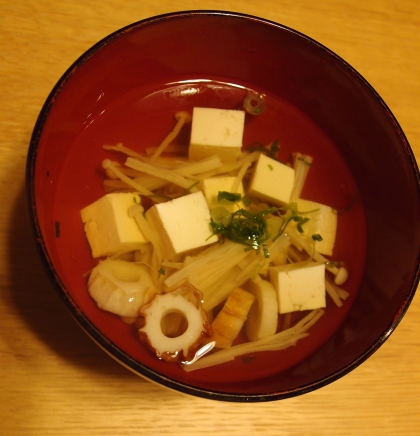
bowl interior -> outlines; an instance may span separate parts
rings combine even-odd
[[[277,399],[305,392],[332,381],[354,368],[380,346],[396,326],[408,307],[417,286],[420,236],[418,171],[413,154],[398,124],[383,101],[358,73],[336,55],[309,38],[285,27],[253,17],[229,13],[200,11],[167,15],[140,22],[119,31],[94,46],[69,69],[49,96],[35,128],[28,156],[28,193],[31,215],[41,257],[66,304],[83,328],[109,353],[131,369],[167,386],[200,396],[238,401]],[[117,318],[99,310],[87,294],[84,274],[95,264],[84,236],[79,210],[102,195],[100,163],[107,156],[101,145],[121,143],[139,149],[158,143],[172,127],[174,111],[199,105],[229,108],[239,104],[248,89],[264,93],[274,112],[249,123],[243,143],[272,141],[279,134],[283,140],[281,153],[307,150],[315,156],[317,180],[306,192],[311,199],[333,203],[339,208],[353,201],[352,213],[344,215],[340,244],[354,271],[350,285],[352,295],[349,303],[340,313],[332,311],[328,328],[315,332],[319,339],[304,346],[302,351],[279,356],[279,362],[269,367],[253,363],[239,372],[234,365],[222,378],[215,371],[200,375],[187,375],[177,367],[157,361],[141,348],[134,333]]]

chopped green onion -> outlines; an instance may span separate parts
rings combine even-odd
[[[219,190],[217,200],[218,198],[218,202],[222,203],[222,204],[226,202],[231,203],[236,203],[240,201],[241,199],[241,194],[239,193],[235,193],[224,191],[220,191]]]
[[[273,213],[279,209],[276,208],[269,208],[258,212],[254,212],[244,209],[240,209],[232,214],[231,214],[229,223],[228,224],[212,219],[211,226],[214,234],[219,235],[232,241],[246,246],[249,250],[253,249],[258,251],[264,242],[268,240],[270,237],[268,230],[268,225],[264,215]]]
[[[304,231],[302,227],[302,225],[309,221],[310,219],[306,217],[303,217],[299,215],[297,215],[293,217],[293,219],[296,223],[297,221],[297,230],[301,233],[305,232]]]
[[[229,224],[231,220],[231,216],[232,216],[228,209],[227,209],[223,206],[219,206],[212,209],[211,209],[210,213],[212,221],[218,225],[220,225],[223,227],[227,227]]]
[[[250,93],[245,99],[243,103],[243,108],[244,106],[245,111],[252,115],[259,115],[261,114],[265,111],[266,105],[264,98],[260,95],[254,93]]]
[[[273,239],[273,242],[284,233],[286,229],[288,224],[292,221],[297,222],[297,229],[300,233],[304,233],[302,226],[311,219],[301,215],[310,212],[302,212],[298,211],[296,202],[293,202],[279,209],[281,211],[286,213],[282,217],[283,221],[282,225],[279,230],[277,234]]]
[[[319,234],[313,234],[312,237],[313,240],[316,241],[322,241],[323,239],[321,235]]]

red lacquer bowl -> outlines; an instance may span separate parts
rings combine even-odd
[[[276,400],[302,394],[328,384],[349,372],[370,356],[395,329],[413,298],[419,279],[420,224],[419,219],[419,174],[415,159],[403,132],[388,107],[370,85],[345,61],[312,39],[284,26],[255,17],[220,11],[189,11],[154,17],[131,25],[105,38],[80,57],[61,78],[46,101],[34,129],[27,160],[27,189],[29,209],[37,246],[46,270],[63,300],[79,324],[104,350],[129,369],[151,380],[181,392],[212,399],[243,402]],[[139,151],[160,143],[173,126],[173,114],[179,110],[190,110],[195,106],[238,108],[249,90],[264,94],[267,104],[266,113],[246,121],[244,145],[279,139],[284,159],[295,150],[312,155],[315,161],[303,194],[305,198],[325,203],[347,212],[340,214],[335,257],[346,262],[351,275],[346,287],[351,296],[341,309],[329,303],[324,317],[297,346],[280,352],[263,353],[251,359],[237,359],[220,367],[187,373],[176,365],[160,361],[141,345],[135,332],[117,317],[99,310],[87,292],[84,274],[96,264],[90,254],[79,213],[80,209],[103,195],[101,163],[105,157],[117,158],[101,146],[120,142]],[[179,138],[180,143],[188,142],[188,129]]]

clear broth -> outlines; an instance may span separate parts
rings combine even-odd
[[[56,239],[56,248],[60,261],[58,267],[64,283],[71,292],[71,298],[99,331],[130,357],[151,369],[182,382],[199,386],[211,386],[215,383],[237,382],[257,379],[275,374],[292,367],[309,356],[329,338],[344,320],[356,296],[363,273],[366,248],[366,236],[364,212],[356,184],[343,158],[326,134],[302,112],[279,97],[244,84],[232,84],[227,81],[205,79],[180,81],[175,83],[157,83],[137,88],[110,104],[102,112],[88,117],[67,158],[57,182],[53,221],[60,223],[60,237]],[[102,145],[114,145],[120,142],[141,153],[146,147],[158,146],[175,124],[174,115],[179,110],[190,111],[196,106],[230,109],[242,108],[242,102],[250,89],[265,96],[267,110],[260,116],[247,115],[243,143],[245,148],[255,142],[266,144],[278,139],[280,144],[279,159],[288,161],[292,152],[300,152],[313,156],[314,160],[301,197],[331,206],[344,213],[339,213],[337,238],[333,259],[345,262],[349,272],[349,279],[343,287],[351,295],[342,308],[337,308],[328,296],[326,314],[311,329],[308,337],[298,342],[297,346],[278,352],[261,353],[234,360],[221,366],[185,373],[179,366],[158,360],[141,344],[133,327],[123,323],[118,316],[100,310],[87,293],[85,273],[98,262],[91,257],[79,213],[80,209],[104,195],[102,181],[104,177],[101,167],[102,159],[109,158],[124,162],[124,156],[103,150]],[[177,144],[188,147],[190,129],[187,124],[176,140]]]

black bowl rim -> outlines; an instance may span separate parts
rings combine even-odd
[[[105,338],[102,334],[78,308],[66,290],[56,271],[42,239],[42,235],[36,211],[34,179],[37,151],[43,129],[56,96],[75,72],[91,57],[102,48],[126,33],[139,28],[152,25],[169,19],[173,20],[197,15],[206,16],[232,17],[238,19],[254,21],[266,25],[291,33],[320,48],[348,69],[363,84],[382,106],[385,111],[391,119],[405,147],[406,154],[417,182],[418,196],[420,200],[420,180],[419,169],[414,154],[402,129],[389,108],[380,96],[364,77],[342,58],[322,44],[302,33],[289,27],[267,19],[243,13],[220,10],[188,10],[162,14],[134,22],[113,32],[96,43],[79,57],[64,73],[50,92],[41,110],[34,127],[29,146],[26,167],[26,194],[30,223],[38,254],[45,270],[50,280],[72,316],[93,341],[114,359],[131,371],[155,383],[179,392],[207,399],[234,402],[264,402],[289,398],[313,391],[329,384],[352,371],[377,351],[396,328],[404,316],[415,294],[420,278],[420,246],[417,263],[410,289],[398,312],[389,326],[377,340],[361,355],[347,366],[333,373],[310,384],[279,392],[246,394],[205,389],[189,385],[167,377],[143,365],[118,348],[115,344]]]

